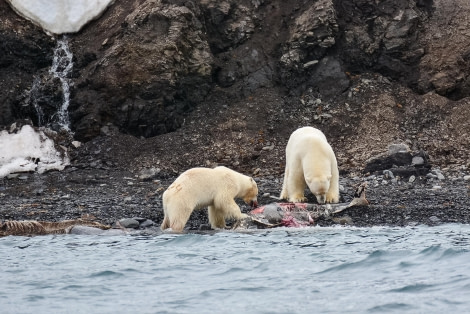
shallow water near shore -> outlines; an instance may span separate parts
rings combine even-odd
[[[421,226],[401,228],[376,227],[372,228],[320,227],[297,229],[280,229],[245,233],[221,232],[209,234],[165,234],[154,236],[85,236],[63,235],[30,237],[6,237],[0,239],[1,266],[0,305],[3,313],[248,313],[407,312],[426,312],[437,313],[452,310],[462,313],[470,308],[470,225],[448,224],[434,227]]]

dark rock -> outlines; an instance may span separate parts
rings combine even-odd
[[[405,166],[393,167],[392,170],[394,174],[394,175],[399,176],[402,178],[408,178],[414,175],[415,177],[417,176],[421,176],[426,175],[429,171],[431,167],[431,165],[427,164],[428,165],[418,166],[411,166],[413,165]]]
[[[141,222],[139,228],[147,228],[157,225],[152,220],[146,219],[145,221]]]
[[[0,125],[9,125],[17,119],[26,118],[34,118],[32,111],[24,110],[21,106],[21,99],[26,90],[30,90],[35,79],[49,67],[52,62],[52,49],[54,45],[54,40],[48,36],[40,29],[31,23],[26,22],[12,10],[6,1],[0,1],[0,8],[0,81],[2,85],[2,91],[0,94]]]
[[[83,226],[77,225],[78,226],[74,226],[70,231],[70,234],[81,235],[100,235],[105,233],[106,231],[101,229],[87,226]]]
[[[78,76],[76,86],[81,86],[75,92],[71,105],[74,109],[71,115],[75,128],[77,139],[89,139],[99,134],[100,127],[110,122],[121,130],[139,136],[148,137],[176,130],[182,124],[185,112],[189,111],[206,96],[211,84],[212,56],[208,44],[203,35],[203,29],[197,12],[192,11],[187,7],[167,4],[156,1],[148,1],[122,15],[119,6],[112,6],[101,19],[116,18],[126,22],[127,28],[116,29],[114,33],[100,28],[89,27],[74,40],[76,45],[92,47],[94,42],[107,38],[108,45],[101,47],[96,53],[96,60],[90,60],[85,67],[76,69]]]
[[[403,178],[408,178],[413,175],[418,176],[426,175],[429,171],[431,167],[429,163],[429,156],[425,151],[411,152],[406,144],[391,144],[388,148],[388,153],[377,156],[368,160],[364,169],[364,173],[383,173],[385,176],[389,171],[393,175],[402,177]],[[420,162],[419,164],[412,163],[419,158]]]
[[[343,216],[341,217],[333,217],[332,220],[333,221],[338,224],[345,225],[354,225],[354,223],[350,216]]]
[[[138,221],[140,224],[146,221],[148,219],[141,217],[132,217],[132,219]]]
[[[251,9],[235,1],[221,1],[209,0],[201,3],[201,7],[206,23],[206,28],[210,41],[211,50],[215,53],[219,53],[227,50],[235,48],[249,39],[255,30],[255,23],[252,16],[253,13]]]
[[[139,174],[139,180],[148,181],[153,179],[157,177],[157,176],[160,171],[160,169],[155,168],[151,168],[149,169],[142,169]]]
[[[425,161],[421,156],[414,156],[412,160],[412,165],[417,166],[419,166],[424,165]]]
[[[297,89],[312,77],[311,68],[309,65],[321,59],[326,55],[327,49],[335,45],[336,41],[335,39],[339,29],[336,12],[331,1],[327,0],[321,0],[314,3],[307,7],[295,20],[292,27],[290,36],[283,48],[283,54],[279,60],[281,68],[280,75],[281,81],[289,88]],[[325,74],[325,67],[334,68],[335,72],[338,65],[334,64],[330,64],[326,61],[323,69],[318,72]]]
[[[330,57],[325,57],[316,65],[308,82],[310,86],[315,86],[319,93],[326,96],[331,96],[342,93],[349,87],[349,80],[344,71],[340,63],[337,59]]]
[[[140,224],[139,221],[138,221],[134,219],[127,218],[119,220],[119,226],[123,227],[124,228],[128,228],[133,229],[138,228]]]
[[[275,203],[271,203],[267,205],[266,205],[263,212],[264,216],[268,221],[270,223],[279,223],[284,216],[284,212],[280,206],[279,206]]]
[[[211,224],[200,224],[198,228],[199,231],[208,231],[212,230],[212,229],[210,225]]]
[[[406,166],[411,165],[412,158],[412,154],[409,152],[398,152],[391,155],[381,156],[374,158],[367,163],[364,169],[364,173],[370,172],[368,173],[380,172],[384,170],[390,169],[395,166],[399,167],[400,166]]]

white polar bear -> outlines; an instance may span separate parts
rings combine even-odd
[[[225,228],[225,218],[243,219],[248,215],[242,213],[234,198],[240,198],[254,207],[257,206],[257,200],[258,188],[256,183],[252,178],[225,167],[220,166],[212,169],[208,168],[193,168],[186,171],[179,176],[167,189],[163,194],[163,200],[164,218],[160,228],[163,230],[170,228],[176,232],[181,232],[188,220],[193,210],[208,207],[208,214],[210,223],[212,228]]]
[[[286,149],[286,161],[285,172],[282,190],[279,198],[288,200],[291,202],[302,202],[306,200],[304,196],[305,185],[307,185],[320,204],[329,203],[337,203],[339,200],[339,174],[336,157],[324,134],[318,129],[311,127],[302,127],[293,132],[290,137]]]

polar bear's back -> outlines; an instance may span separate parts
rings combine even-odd
[[[311,127],[304,127],[298,129],[292,133],[289,139],[288,143],[286,147],[286,151],[287,155],[292,154],[290,153],[294,152],[303,156],[305,151],[310,151],[311,147],[315,147],[319,154],[323,153],[327,155],[334,154],[333,150],[329,144],[327,140],[325,135],[319,130],[315,128]],[[295,147],[295,149],[292,148]]]
[[[336,157],[332,148],[328,142],[325,135],[318,129],[311,127],[305,127],[295,130],[289,139],[286,149],[286,164],[290,166],[291,171],[295,171],[296,168],[301,171],[306,175],[312,173],[329,172],[335,167],[337,167]]]
[[[196,205],[188,203],[192,203],[192,199],[188,199],[186,195],[200,195],[199,201],[203,206],[207,206],[213,198],[214,176],[213,169],[200,167],[202,168],[192,168],[182,173],[167,189],[163,194],[163,203],[176,202],[185,202],[191,206]]]
[[[318,138],[327,141],[326,137],[323,132],[316,128],[312,127],[303,127],[296,130],[291,134],[290,139],[314,138]]]
[[[246,181],[250,179],[244,175],[223,166],[221,166],[214,168],[208,168],[198,167],[187,170],[180,175],[168,188],[164,193],[163,196],[164,201],[171,198],[175,199],[175,195],[198,195],[198,206],[207,206],[211,204],[216,194],[225,193],[235,196],[237,190],[241,184],[240,181]],[[189,200],[187,196],[179,196],[177,199]]]

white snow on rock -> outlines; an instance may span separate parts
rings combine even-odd
[[[16,12],[22,16],[43,28],[46,32],[55,34],[72,33],[77,32],[86,24],[90,21],[100,16],[108,6],[112,4],[115,0],[7,0]]]
[[[37,131],[29,125],[25,125],[16,133],[9,133],[6,131],[0,131],[0,179],[12,173],[21,172],[37,171],[39,174],[49,170],[63,170],[69,163],[69,159],[67,155],[56,150],[53,140],[42,131]]]

